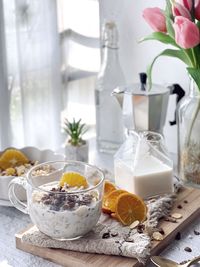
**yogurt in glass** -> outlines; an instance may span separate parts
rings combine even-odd
[[[49,162],[38,165],[31,169],[28,174],[27,180],[14,179],[9,186],[9,193],[10,199],[14,206],[24,212],[29,214],[33,223],[34,223],[41,232],[55,239],[66,240],[77,239],[89,232],[97,223],[100,217],[101,213],[103,190],[104,174],[100,169],[85,163],[73,161],[61,162]],[[79,187],[71,187],[67,185],[61,186],[60,180],[62,173],[72,172],[77,173],[85,177],[88,185],[87,188]],[[26,188],[28,202],[27,206],[15,197],[14,190],[16,184],[20,184]],[[38,171],[46,164],[50,164],[52,168],[52,172],[47,174]]]

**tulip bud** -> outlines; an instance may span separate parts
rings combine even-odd
[[[196,24],[186,18],[181,16],[177,16],[176,18],[175,16],[175,21],[173,25],[175,32],[175,39],[177,44],[181,47],[185,49],[193,48],[194,47],[200,43],[200,36],[199,29],[196,25]]]
[[[192,0],[177,0],[175,1],[186,8],[186,9],[191,10],[192,8]]]
[[[174,16],[182,16],[186,18],[191,19],[191,15],[188,9],[184,6],[176,2],[175,2],[172,7],[172,11]]]
[[[167,32],[166,25],[166,21],[164,13],[164,11],[159,8],[155,7],[156,8],[146,8],[143,12],[143,17],[146,21],[153,29],[154,31],[159,32]]]
[[[200,0],[195,0],[195,16],[197,20],[200,20]]]

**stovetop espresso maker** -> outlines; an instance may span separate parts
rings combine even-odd
[[[169,94],[176,94],[177,96],[176,102],[178,103],[185,94],[184,90],[177,84],[173,84],[172,86],[166,87],[160,85],[154,84],[152,85],[151,90],[146,82],[148,76],[144,73],[140,73],[140,83],[133,84],[125,86],[121,86],[114,89],[111,96],[115,96],[120,105],[121,106],[124,120],[124,124],[128,131],[130,130],[143,131],[148,131],[157,132],[163,135],[163,129],[166,121],[166,117],[169,98]],[[176,124],[176,118],[174,121],[170,122],[170,126]]]

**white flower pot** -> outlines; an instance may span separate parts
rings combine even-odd
[[[65,144],[65,152],[66,160],[75,160],[84,162],[88,162],[88,157],[89,145],[87,141],[86,142],[86,143],[82,145],[76,146],[71,145],[69,142]]]

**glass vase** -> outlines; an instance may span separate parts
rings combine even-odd
[[[179,104],[177,112],[178,128],[178,174],[180,179],[185,186],[195,187],[200,188],[200,92],[197,86],[191,78],[190,88],[189,93],[183,98]]]

